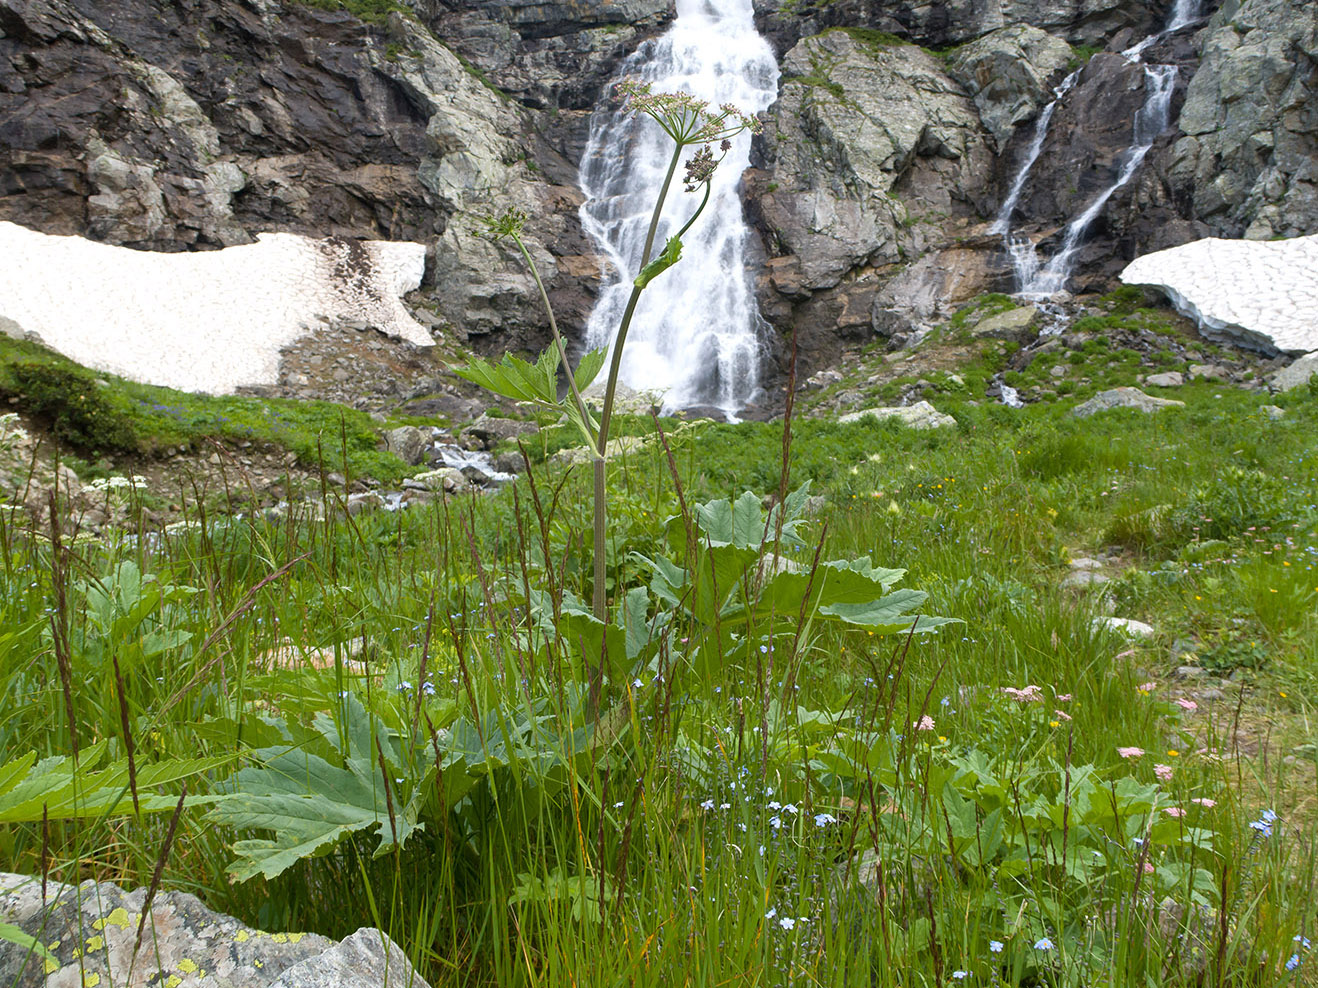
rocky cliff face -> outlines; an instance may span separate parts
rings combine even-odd
[[[444,327],[475,338],[503,330],[498,346],[538,346],[544,321],[532,281],[518,258],[473,236],[477,217],[514,206],[533,217],[527,232],[554,295],[568,316],[588,311],[599,263],[583,256],[572,167],[541,136],[531,111],[499,88],[416,18],[392,14],[384,24],[365,24],[349,14],[270,0],[198,0],[162,5],[130,0],[0,0],[0,217],[46,232],[83,235],[114,244],[168,251],[248,243],[261,230],[436,242],[432,299]],[[443,4],[430,11],[435,24],[500,25],[501,9],[544,51],[615,33],[608,25],[642,13],[642,5],[600,0],[573,20],[559,16],[554,36],[533,5],[490,2],[454,12]],[[554,88],[548,72],[531,72],[536,84],[522,93],[529,103]],[[622,38],[601,47],[600,79],[627,45]],[[522,42],[510,40],[497,50],[511,66]],[[580,100],[588,90],[586,72],[572,75]],[[634,41],[644,28],[628,24],[621,33]]]
[[[350,14],[288,0],[0,0],[0,220],[142,248],[179,251],[245,243],[262,231],[416,240],[435,245],[425,297],[439,329],[486,349],[533,348],[543,343],[544,319],[534,287],[518,256],[477,236],[478,217],[512,207],[529,213],[529,243],[568,331],[585,325],[602,264],[579,227],[576,171],[590,115],[623,59],[674,17],[674,0],[409,0],[412,11],[365,23]],[[1064,75],[1085,66],[1056,113],[1012,227],[1050,250],[1065,226],[1118,172],[1148,83],[1141,68],[1117,53],[1166,24],[1173,0],[755,0],[757,20],[779,52],[784,76],[745,182],[758,296],[778,342],[795,333],[808,370],[833,357],[848,340],[917,330],[975,292],[1011,288],[1001,242],[988,228],[1031,142],[1036,120]],[[1172,121],[1133,180],[1117,191],[1091,229],[1072,288],[1104,287],[1131,256],[1210,234],[1264,238],[1318,232],[1317,6],[1305,0],[1221,0],[1205,0],[1205,18],[1160,39],[1143,58],[1178,66]],[[380,4],[343,0],[364,11]]]
[[[1203,42],[1203,64],[1190,82],[1178,124],[1181,135],[1162,162],[1173,194],[1190,205],[1194,216],[1218,236],[1264,239],[1312,234],[1318,230],[1318,34],[1318,6],[1305,0],[1229,0],[1214,18]]]

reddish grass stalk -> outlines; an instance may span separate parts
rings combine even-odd
[[[134,813],[140,820],[140,808],[138,794],[134,744],[124,683],[116,652],[112,657],[113,669],[115,677],[121,726],[124,738],[128,765],[129,783],[134,809]]]
[[[177,826],[182,814],[187,793],[187,786],[185,782],[167,828],[166,834],[154,867],[151,880],[143,901],[132,955],[134,960],[141,946],[144,929],[154,897],[159,888],[165,866],[175,838]]]

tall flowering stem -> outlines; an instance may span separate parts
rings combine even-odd
[[[711,196],[711,183],[717,167],[731,149],[731,139],[744,131],[757,131],[760,123],[728,103],[713,110],[707,102],[686,93],[653,93],[648,83],[625,81],[616,88],[626,110],[650,117],[674,143],[668,166],[653,208],[637,274],[616,335],[598,424],[581,395],[603,358],[599,351],[587,355],[575,374],[567,363],[567,351],[542,281],[522,237],[525,215],[512,209],[497,219],[487,220],[482,234],[493,239],[512,239],[531,271],[548,315],[554,340],[552,354],[546,354],[534,367],[505,355],[504,363],[496,367],[476,360],[459,374],[508,397],[564,408],[552,391],[555,367],[566,368],[571,400],[564,406],[590,446],[593,463],[593,616],[602,623],[608,623],[605,577],[607,509],[606,466],[607,446],[621,363],[621,356],[640,295],[652,280],[681,260],[682,238],[702,213]],[[684,185],[688,193],[703,193],[701,201],[675,235],[656,254],[655,242],[665,201],[685,151],[692,146],[700,147],[686,161]],[[597,713],[604,684],[605,655],[596,662],[587,657],[590,706]]]
[[[758,132],[760,123],[729,103],[712,110],[707,102],[686,93],[653,93],[649,84],[626,80],[616,87],[626,109],[649,116],[673,141],[673,151],[652,212],[640,264],[614,343],[601,413],[594,467],[594,581],[592,610],[598,620],[607,621],[604,569],[607,510],[605,475],[605,456],[623,349],[640,294],[652,279],[680,258],[681,238],[702,212],[710,197],[710,188],[715,169],[731,147],[730,139],[744,131]],[[651,261],[662,210],[684,151],[693,145],[704,145],[688,162],[685,187],[689,193],[704,188],[701,203],[655,261]],[[715,157],[710,146],[719,144],[719,157]]]

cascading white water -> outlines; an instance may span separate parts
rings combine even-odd
[[[1119,158],[1121,164],[1114,181],[1078,216],[1066,226],[1060,250],[1045,264],[1041,264],[1033,242],[1025,237],[1010,234],[1011,217],[1020,201],[1031,168],[1041,153],[1055,109],[1079,77],[1081,69],[1066,78],[1054,93],[1054,98],[1040,115],[1032,142],[990,231],[1002,235],[1015,277],[1018,295],[1037,298],[1046,297],[1064,289],[1071,275],[1076,255],[1089,228],[1114,194],[1132,179],[1158,137],[1170,125],[1170,110],[1177,69],[1170,65],[1145,65],[1146,100],[1134,119],[1132,144]],[[1190,24],[1199,17],[1202,0],[1175,0],[1166,26],[1121,54],[1136,64],[1141,62],[1144,51],[1163,37]]]
[[[749,160],[750,134],[736,136],[712,180],[710,204],[684,238],[683,260],[655,279],[641,296],[622,355],[621,379],[635,390],[664,390],[667,411],[704,403],[735,415],[757,391],[762,347],[759,316],[744,267],[744,244],[747,232],[737,185]],[[587,346],[611,346],[638,269],[651,212],[672,152],[671,140],[647,117],[601,108],[592,115],[589,140],[581,165],[579,182],[587,198],[581,209],[582,224],[613,268],[587,324]],[[688,92],[716,107],[730,102],[749,115],[765,110],[777,96],[778,67],[770,46],[755,30],[751,0],[677,0],[677,17],[667,34],[640,49],[624,63],[620,75],[651,83],[655,92]],[[679,172],[670,191],[655,241],[656,250],[683,225],[700,200],[682,191]]]
[[[1116,178],[1091,204],[1086,210],[1068,224],[1064,234],[1061,249],[1043,266],[1035,270],[1032,277],[1021,286],[1020,295],[1048,296],[1063,290],[1071,275],[1075,256],[1088,229],[1115,193],[1130,181],[1144,160],[1156,139],[1169,125],[1171,100],[1177,69],[1173,65],[1145,66],[1147,96],[1145,103],[1137,113],[1134,124],[1134,142],[1123,155],[1123,162]]]
[[[1075,84],[1082,70],[1078,69],[1063,80],[1054,90],[1054,98],[1045,106],[1036,123],[1033,139],[1023,159],[1006,197],[989,232],[1004,235],[1009,232],[1011,217],[1018,205],[1031,170],[1041,154],[1054,113],[1059,103]]]

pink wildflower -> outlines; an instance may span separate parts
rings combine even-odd
[[[1141,684],[1136,689],[1143,694],[1147,694],[1152,692],[1157,689],[1157,681],[1148,681]]]
[[[1072,721],[1072,716],[1059,709],[1055,709],[1054,714],[1059,720],[1066,721]]]
[[[1178,698],[1175,702],[1186,711],[1195,711],[1198,709],[1196,701],[1184,698]]]
[[[1168,815],[1175,818],[1179,818],[1185,816],[1185,811],[1178,807],[1164,807],[1164,812]]]
[[[1206,808],[1212,808],[1216,806],[1216,801],[1210,798],[1196,797],[1191,800],[1191,802]]]
[[[1041,688],[1036,685],[1028,685],[1022,689],[1007,687],[1000,688],[1002,692],[1010,697],[1018,703],[1041,702],[1043,698]]]
[[[935,723],[932,717],[928,715],[923,715],[918,722],[913,725],[917,731],[931,731],[935,729]]]
[[[1067,702],[1072,701],[1073,695],[1069,693],[1067,694],[1056,694],[1056,702]]]
[[[1154,865],[1151,863],[1146,861],[1143,865],[1143,870],[1145,874],[1150,874],[1154,873],[1155,869]]]
[[[1154,767],[1154,775],[1161,781],[1170,781],[1173,775],[1173,770],[1171,766],[1163,764],[1156,764]]]
[[[1118,747],[1117,751],[1120,756],[1124,758],[1135,758],[1143,756],[1145,753],[1142,748],[1130,746],[1132,747]]]

